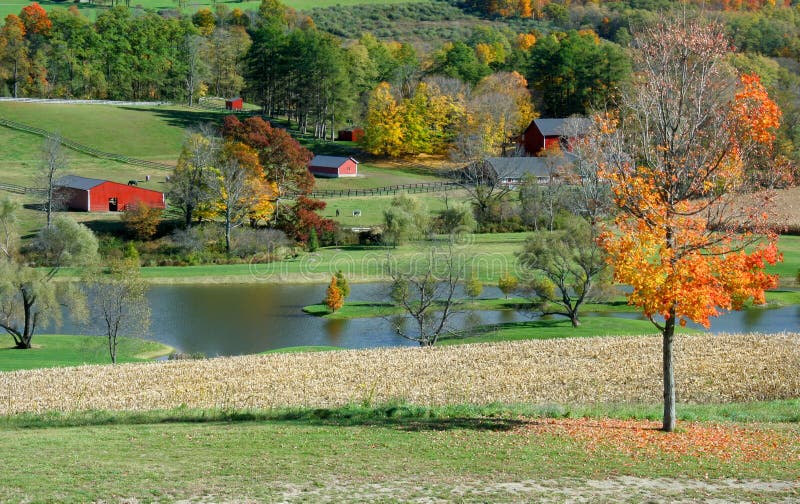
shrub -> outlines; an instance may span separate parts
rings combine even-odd
[[[518,279],[514,276],[507,272],[498,280],[498,287],[505,296],[506,299],[508,299],[510,293],[514,292],[517,288],[519,283]]]
[[[140,240],[149,240],[155,235],[160,221],[162,212],[161,209],[151,207],[142,202],[138,204],[128,206],[124,211],[122,219],[126,229],[131,235]]]

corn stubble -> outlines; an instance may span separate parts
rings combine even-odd
[[[545,340],[423,348],[397,348],[297,354],[277,354],[154,363],[43,369],[0,373],[0,415],[53,411],[170,409],[183,406],[191,408],[264,408],[294,406],[325,407],[365,402],[378,404],[398,400],[423,405],[510,403],[658,403],[661,399],[661,339],[657,337],[608,337],[604,338]],[[677,396],[680,403],[743,402],[800,397],[800,334],[796,333],[771,334],[681,336],[676,343]]]

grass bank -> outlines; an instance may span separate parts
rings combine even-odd
[[[53,415],[47,418],[15,417],[0,420],[0,440],[5,463],[25,470],[7,472],[0,488],[0,501],[84,502],[106,500],[167,501],[190,500],[218,501],[241,500],[296,502],[403,502],[423,499],[466,502],[594,500],[624,502],[673,499],[738,501],[791,500],[796,497],[799,446],[796,425],[689,422],[692,416],[727,417],[725,410],[797,410],[797,402],[712,406],[684,406],[678,434],[658,433],[657,422],[629,419],[657,414],[656,406],[640,407],[632,414],[601,406],[536,408],[511,406],[422,408],[398,403],[384,407],[355,407],[264,411],[184,410],[138,414],[95,412],[84,415]],[[590,417],[604,411],[623,420]]]
[[[107,338],[100,336],[55,335],[35,335],[32,341],[34,348],[22,350],[14,348],[11,337],[4,334],[0,342],[0,371],[5,371],[70,366],[78,366],[88,364],[110,364]],[[157,342],[135,338],[118,338],[118,363],[144,362],[151,359],[169,354],[175,349]]]

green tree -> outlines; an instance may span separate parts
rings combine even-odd
[[[476,271],[472,270],[470,273],[465,282],[464,286],[465,292],[473,301],[482,293],[483,289],[483,283],[479,278]]]
[[[428,227],[429,217],[427,209],[421,201],[411,196],[401,193],[393,198],[390,206],[384,210],[384,232],[394,245],[395,247],[409,239],[415,239],[425,235],[428,231]]]
[[[17,206],[9,200],[0,201],[0,227],[5,236],[2,255],[0,259],[0,327],[11,335],[17,348],[28,349],[38,327],[49,323],[60,324],[63,306],[69,309],[73,319],[80,320],[86,316],[86,295],[72,282],[54,282],[53,278],[62,266],[83,266],[96,263],[98,245],[97,240],[89,229],[64,216],[59,216],[54,219],[51,227],[42,229],[32,245],[46,267],[32,267],[18,252],[15,226]]]
[[[190,133],[184,142],[183,148],[176,167],[169,179],[167,194],[171,206],[178,208],[183,213],[185,226],[191,226],[195,212],[204,205],[210,202],[212,197],[210,185],[214,161],[218,147],[218,141],[214,135],[208,128],[202,127],[200,131]]]
[[[341,270],[338,270],[335,275],[337,282],[337,287],[342,295],[342,299],[345,300],[350,294],[350,287],[349,283]]]
[[[544,314],[549,315],[557,314],[568,317],[574,327],[580,326],[579,311],[582,304],[602,293],[602,286],[608,282],[607,273],[606,254],[597,244],[596,230],[585,220],[576,217],[566,221],[562,230],[537,232],[527,239],[523,250],[518,256],[520,266],[531,278],[527,286],[533,298],[536,308]]]
[[[517,278],[508,272],[499,278],[498,283],[498,287],[504,295],[507,300],[509,295],[517,289],[519,282]]]
[[[491,73],[489,66],[480,62],[475,54],[475,51],[463,42],[458,41],[454,43],[448,43],[436,56],[432,72],[439,73],[452,77],[458,78],[465,82],[475,85],[483,78]]]
[[[95,326],[99,327],[107,335],[109,352],[112,363],[117,363],[117,354],[118,336],[123,335],[134,337],[140,337],[149,328],[151,311],[147,298],[148,284],[141,278],[138,260],[128,259],[111,263],[106,272],[96,272],[91,283],[94,295],[94,301],[91,306],[91,319]]]
[[[529,59],[528,82],[537,93],[541,104],[541,112],[546,117],[565,117],[575,114],[586,114],[591,108],[613,103],[618,95],[620,83],[626,80],[630,72],[630,64],[621,48],[614,43],[600,40],[594,32],[572,30],[566,33],[558,32],[540,38],[530,51]]]

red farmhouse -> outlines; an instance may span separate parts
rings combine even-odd
[[[351,177],[357,177],[358,161],[350,157],[342,157],[318,155],[313,158],[309,164],[309,170],[315,177],[328,178]]]
[[[534,119],[522,135],[522,142],[524,149],[526,155],[533,156],[539,155],[541,152],[554,146],[559,146],[562,139],[567,138],[568,135],[577,133],[579,135],[586,131],[590,125],[590,120],[585,118],[568,119],[564,118],[553,118],[549,119]],[[570,129],[576,131],[567,133]],[[569,125],[570,120],[575,122]]]
[[[225,106],[226,110],[242,110],[243,106],[243,100],[241,97],[237,97],[225,101]]]
[[[62,178],[56,182],[56,195],[60,201],[64,202],[69,209],[90,212],[122,211],[132,205],[142,203],[155,208],[165,208],[165,198],[163,193],[130,185],[113,182],[70,175]]]

